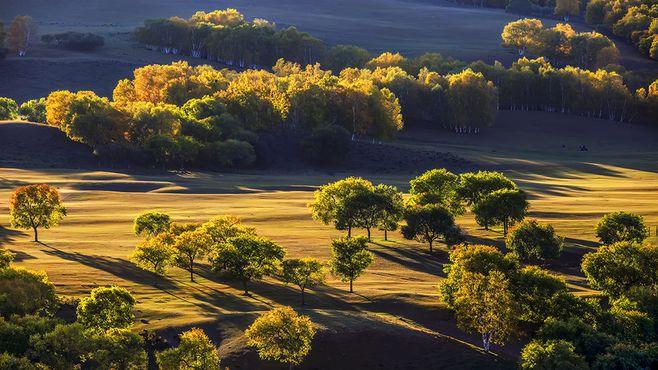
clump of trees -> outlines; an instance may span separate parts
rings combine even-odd
[[[655,7],[649,2],[638,1],[600,0],[594,0],[587,3],[585,15],[585,21],[590,25],[601,28],[625,39],[633,45],[644,55],[654,59],[658,59],[658,16]]]
[[[13,227],[33,230],[35,242],[39,242],[38,233],[38,228],[43,228],[48,229],[58,225],[61,220],[65,217],[67,213],[58,190],[54,187],[46,184],[38,184],[36,185],[28,185],[20,187],[14,190],[9,203],[10,221]]]
[[[105,42],[104,37],[91,33],[83,33],[72,31],[55,34],[46,34],[41,36],[41,41],[47,45],[60,48],[79,51],[93,51],[104,46]]]
[[[569,24],[559,24],[551,28],[544,28],[543,23],[538,19],[526,18],[511,22],[505,26],[501,35],[503,46],[517,49],[521,56],[527,53],[547,58],[548,60],[572,63],[583,68],[596,69],[605,67],[610,64],[617,64],[619,59],[619,52],[613,42],[605,36],[596,32],[575,32]],[[556,7],[556,11],[561,8]]]

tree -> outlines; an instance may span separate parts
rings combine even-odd
[[[238,280],[242,283],[245,295],[249,295],[248,283],[254,280],[262,279],[265,275],[270,275],[276,272],[285,255],[285,250],[274,242],[254,235],[241,235],[231,238],[225,243],[219,244],[210,259],[213,270],[224,273]]]
[[[24,56],[32,40],[36,37],[37,27],[32,18],[28,16],[19,16],[21,15],[15,17],[10,26],[9,31],[9,40],[11,49],[17,52],[19,56]]]
[[[602,244],[612,244],[620,242],[626,242],[641,243],[650,235],[642,216],[626,212],[621,211],[607,214],[601,218],[596,228],[596,233]]]
[[[524,347],[521,356],[521,361],[520,368],[526,370],[536,370],[540,369],[545,370],[588,370],[589,367],[583,356],[577,354],[573,345],[569,342],[562,340],[542,342],[535,340]]]
[[[314,192],[314,200],[308,206],[312,211],[313,218],[321,221],[325,224],[333,223],[338,230],[348,230],[348,237],[351,237],[351,233],[352,227],[356,227],[355,209],[345,207],[346,200],[357,195],[374,191],[374,187],[371,182],[361,178],[355,177],[349,177],[323,186]]]
[[[195,261],[207,255],[213,243],[209,235],[203,230],[199,228],[193,229],[195,230],[185,231],[176,236],[173,243],[174,255],[174,263],[179,267],[186,269],[190,274],[190,281],[194,282],[194,269]]]
[[[393,186],[382,184],[378,184],[375,188],[375,193],[380,195],[380,200],[381,214],[379,215],[378,226],[379,229],[384,231],[384,240],[388,241],[388,231],[393,231],[397,230],[399,221],[403,218],[404,212],[404,204],[402,194]]]
[[[491,81],[487,80],[483,74],[470,69],[466,69],[458,73],[446,76],[448,85],[446,93],[446,104],[445,119],[447,122],[446,126],[453,128],[460,132],[477,133],[482,128],[490,127],[494,123],[498,107],[498,90]]]
[[[551,225],[541,225],[535,220],[527,220],[514,227],[507,237],[506,241],[506,245],[508,249],[518,254],[521,259],[525,261],[536,261],[553,258],[557,258],[561,255],[563,247],[563,238],[557,235]]]
[[[10,200],[10,221],[12,226],[27,229],[31,228],[34,232],[34,241],[38,243],[38,228],[41,227],[47,229],[58,225],[59,221],[66,215],[66,208],[63,206],[61,197],[58,191],[55,187],[44,184],[37,185],[28,185],[17,188],[13,193]]]
[[[87,356],[93,353],[95,345],[92,341],[87,329],[82,324],[76,323],[71,324],[57,324],[53,330],[42,335],[36,335],[30,338],[30,345],[32,348],[32,352],[39,360],[50,368],[59,369],[69,369],[79,367],[87,362]]]
[[[28,358],[24,357],[18,357],[11,354],[5,352],[5,353],[0,354],[0,369],[7,370],[39,370],[39,367],[31,362]]]
[[[88,356],[90,361],[96,369],[145,369],[148,363],[147,355],[143,348],[144,342],[141,336],[127,329],[112,328],[104,331],[94,331],[91,333],[87,332],[87,335],[94,344],[93,352]]]
[[[306,316],[298,315],[292,308],[284,306],[276,308],[264,314],[255,320],[253,324],[244,332],[248,340],[248,345],[256,348],[261,359],[268,360],[273,360],[289,364],[290,368],[301,363],[311,349],[311,343],[316,331],[310,319]]]
[[[504,344],[510,336],[517,332],[518,328],[516,304],[511,291],[509,282],[503,273],[498,271],[493,271],[487,275],[467,272],[463,275],[460,286],[455,293],[454,305],[458,326],[468,331],[481,334],[483,342],[483,348],[485,352],[489,352],[491,343]]]
[[[639,286],[654,287],[658,284],[658,278],[651,272],[658,270],[658,247],[652,246],[643,246],[627,242],[621,242],[601,247],[595,252],[589,253],[583,257],[581,267],[586,276],[588,281],[594,288],[603,290],[607,294],[613,297],[619,297],[633,287]]]
[[[13,99],[2,97],[0,97],[0,120],[14,120],[19,118],[18,113],[19,108],[17,104]]]
[[[556,316],[561,308],[558,306],[564,302],[571,304],[572,300],[564,295],[571,295],[564,280],[564,279],[548,271],[535,266],[527,266],[514,271],[510,271],[507,275],[510,279],[513,293],[519,309],[519,319],[526,322],[539,324],[543,323],[546,317],[551,316]],[[575,305],[567,308],[575,311]]]
[[[454,215],[458,215],[463,214],[464,210],[457,196],[457,190],[459,182],[459,177],[443,168],[430,170],[415,178],[410,181],[410,187],[411,203],[422,206],[430,204],[438,205],[449,211]]]
[[[144,269],[161,275],[165,274],[167,267],[172,263],[175,252],[173,245],[175,239],[173,235],[169,233],[160,233],[141,242],[137,245],[131,257],[136,265]]]
[[[168,231],[171,225],[171,220],[170,216],[164,213],[155,211],[150,211],[141,214],[134,219],[134,235],[150,237]]]
[[[555,7],[554,12],[555,14],[563,17],[565,21],[569,22],[569,17],[573,15],[574,17],[580,13],[580,0],[555,0]]]
[[[133,308],[136,302],[128,290],[117,286],[112,286],[108,287],[98,287],[93,289],[89,296],[81,299],[76,311],[77,317],[77,321],[88,328],[110,329],[113,328],[128,328],[133,325],[134,319]]]
[[[301,151],[305,159],[313,163],[324,165],[333,165],[342,163],[347,157],[349,153],[351,145],[351,139],[349,131],[342,127],[337,125],[330,125],[317,128],[305,139],[301,143]]]
[[[29,100],[21,104],[19,108],[18,112],[22,118],[28,121],[38,123],[46,123],[46,98],[41,98],[39,99],[35,99]]]
[[[325,266],[321,262],[311,258],[304,258],[300,259],[292,259],[284,260],[282,264],[282,279],[287,283],[292,283],[300,288],[302,299],[302,305],[305,305],[305,291],[307,287],[313,287],[318,285],[324,283],[326,272]]]
[[[372,57],[368,51],[359,47],[351,45],[335,45],[330,49],[325,57],[325,62],[326,66],[337,74],[344,69],[349,68],[363,68]]]
[[[537,19],[529,19],[527,18],[509,23],[505,26],[501,35],[502,39],[502,45],[506,47],[515,47],[518,51],[519,55],[524,55],[527,49],[534,50],[537,48],[537,37],[539,33],[543,28],[543,25],[541,21]]]
[[[330,266],[334,274],[341,278],[342,281],[349,282],[349,292],[353,293],[353,281],[360,276],[373,261],[373,255],[366,249],[367,239],[358,237],[357,238],[337,239],[332,241],[332,257],[330,262]]]
[[[54,310],[57,306],[57,299],[54,286],[48,279],[46,273],[33,271],[21,268],[8,267],[0,270],[0,312],[0,316],[9,317],[14,314],[21,315],[25,315],[39,313],[48,313]]]
[[[157,362],[160,368],[164,370],[192,370],[215,369],[220,368],[220,357],[217,349],[202,329],[197,328],[193,328],[180,335],[179,346],[157,353]]]
[[[458,198],[463,201],[468,205],[472,206],[478,203],[487,195],[495,191],[504,189],[513,190],[517,189],[516,184],[502,173],[493,171],[479,171],[475,173],[471,172],[464,173],[459,176],[459,184],[456,190]]]
[[[644,369],[651,368],[655,362],[655,345],[647,345],[639,346],[635,344],[625,343],[618,343],[609,347],[605,353],[598,356],[592,365],[592,369],[596,370],[617,369]]]
[[[487,195],[478,203],[474,206],[472,210],[475,215],[477,223],[482,226],[486,226],[503,224],[503,235],[507,236],[509,226],[518,221],[522,221],[526,214],[529,206],[524,192],[520,190],[515,190],[501,189],[493,192]]]
[[[207,234],[209,235],[213,243],[217,244],[221,243],[225,243],[231,238],[243,235],[256,235],[256,232],[254,228],[243,225],[238,217],[227,215],[229,216],[220,216],[214,217],[207,222],[201,225],[201,229]]]
[[[402,233],[405,239],[428,243],[430,252],[433,252],[433,243],[441,237],[445,237],[451,233],[456,226],[454,221],[454,217],[450,212],[439,205],[430,204],[425,206],[413,206],[408,208],[405,212],[406,225],[402,227]]]

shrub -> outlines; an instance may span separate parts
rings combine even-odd
[[[338,164],[344,161],[349,153],[351,141],[350,134],[345,128],[337,125],[330,125],[315,129],[310,136],[301,142],[301,151],[304,159],[316,164],[325,165]]]
[[[2,97],[0,97],[0,120],[14,120],[18,118],[18,110],[19,108],[17,104],[13,99]]]
[[[101,47],[104,46],[105,42],[104,37],[96,35],[92,33],[83,33],[70,31],[64,33],[43,35],[41,38],[44,43],[51,46],[64,48],[65,49],[81,51],[92,51]]]

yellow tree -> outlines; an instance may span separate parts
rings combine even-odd
[[[17,52],[19,56],[24,56],[26,53],[31,41],[35,38],[37,31],[37,27],[33,20],[30,16],[19,16],[21,15],[15,17],[10,26],[9,33],[10,47]]]
[[[538,36],[543,28],[543,24],[540,20],[536,19],[525,18],[520,20],[508,23],[504,28],[501,35],[502,39],[502,45],[506,47],[515,47],[518,51],[519,55],[523,55],[528,50],[532,51],[536,49]]]
[[[45,184],[39,184],[37,185],[29,185],[17,188],[12,195],[9,203],[11,225],[18,228],[31,229],[34,231],[34,241],[38,243],[38,228],[42,227],[47,229],[58,225],[59,221],[66,215],[66,208],[63,206],[61,197],[58,191],[55,187]]]

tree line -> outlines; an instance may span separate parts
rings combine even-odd
[[[628,1],[610,0],[592,0],[587,3],[585,15],[585,21],[590,25],[605,30],[623,38],[629,42],[640,51],[640,53],[653,59],[658,59],[658,10],[654,2],[643,0]]]

